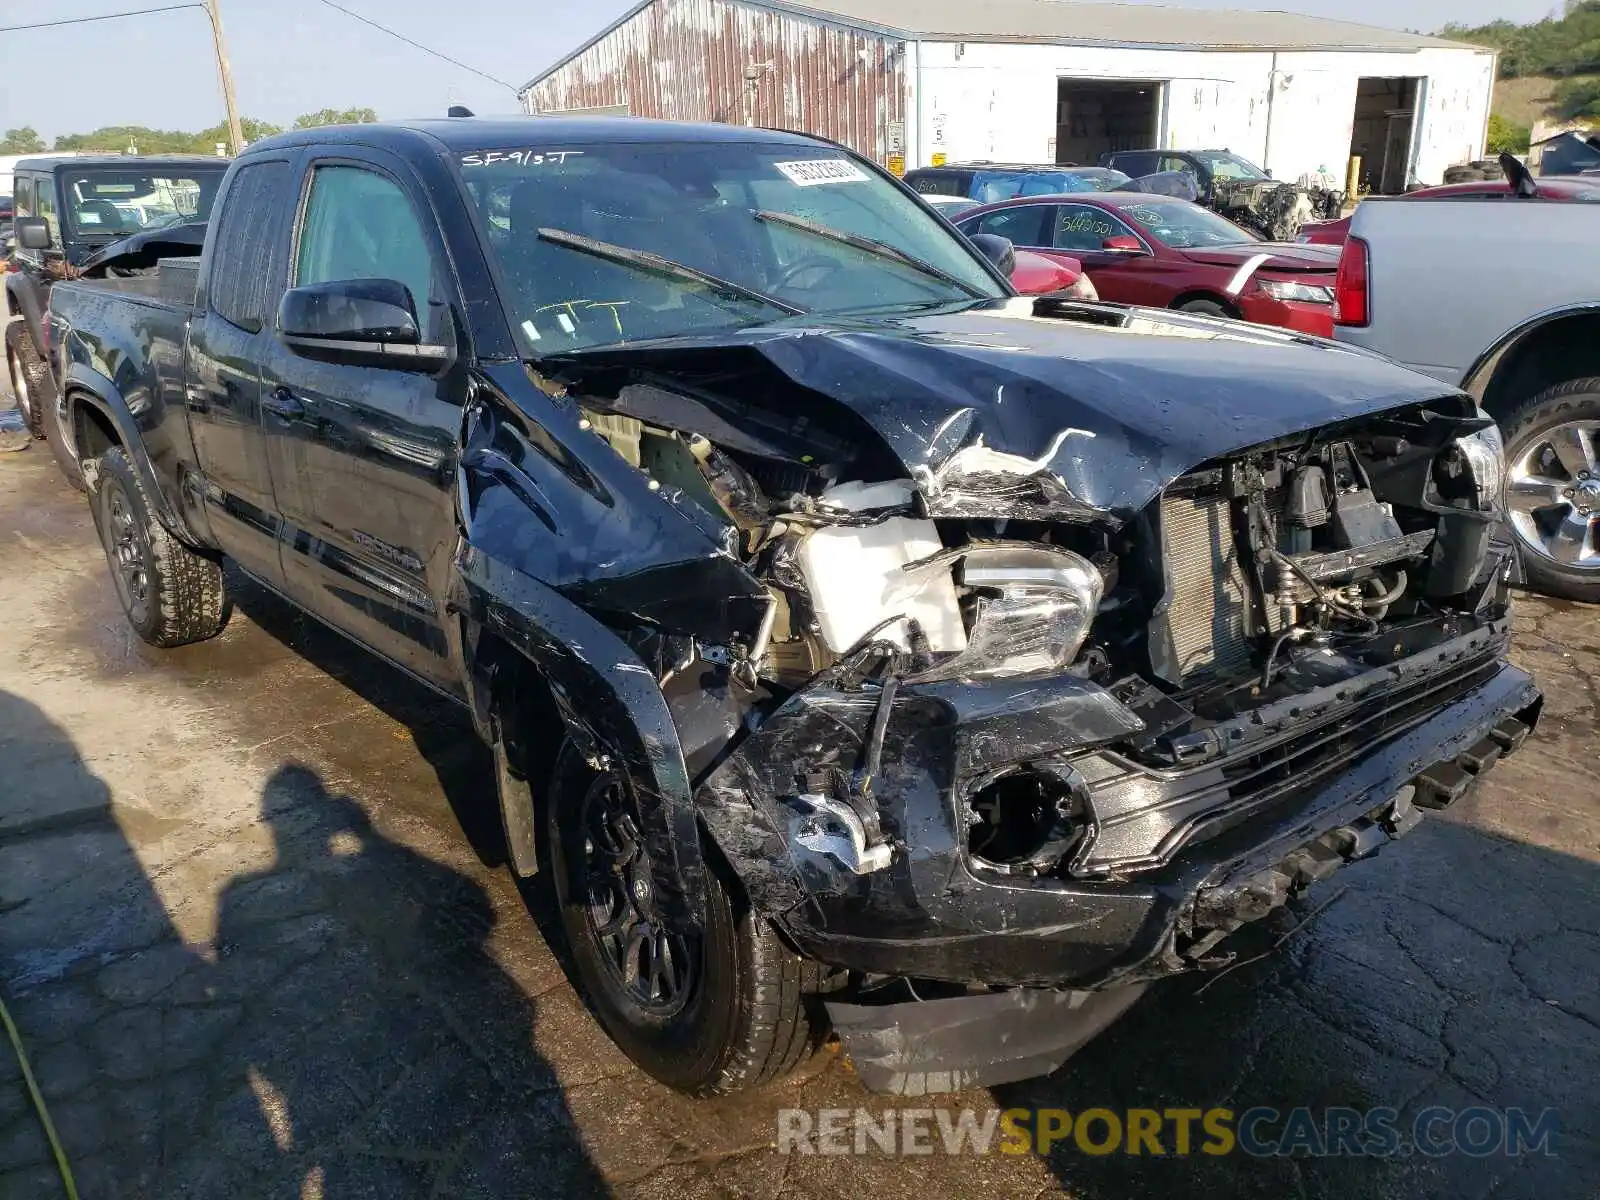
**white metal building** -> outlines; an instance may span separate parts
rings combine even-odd
[[[1349,155],[1361,154],[1368,178],[1383,190],[1399,190],[1410,177],[1437,184],[1446,165],[1482,156],[1496,65],[1492,50],[1419,35],[1280,12],[1220,11],[1047,0],[646,0],[525,86],[521,96],[528,112],[595,110],[680,119],[744,122],[821,132],[893,167],[971,160],[1092,163],[1103,150],[1155,146],[1178,149],[1229,148],[1288,180],[1323,171],[1342,181]]]

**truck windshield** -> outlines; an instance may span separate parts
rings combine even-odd
[[[225,169],[225,162],[215,171],[156,173],[134,170],[89,170],[65,175],[61,184],[65,212],[72,237],[112,240],[148,230],[181,223],[207,220]]]
[[[1265,172],[1247,160],[1229,152],[1207,151],[1192,152],[1193,157],[1203,163],[1211,172],[1214,178],[1220,180],[1264,180],[1270,178]]]
[[[883,312],[1000,297],[1006,294],[971,250],[915,200],[837,149],[764,143],[657,142],[470,152],[459,156],[460,171],[506,285],[513,322],[531,355],[783,320],[792,313],[833,314]]]

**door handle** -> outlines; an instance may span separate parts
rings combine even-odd
[[[305,413],[305,406],[289,389],[280,386],[272,390],[261,402],[262,409],[286,420],[294,420],[302,418]]]

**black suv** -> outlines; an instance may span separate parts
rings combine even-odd
[[[6,360],[13,393],[35,437],[43,438],[45,411],[50,405],[35,402],[48,387],[42,330],[50,285],[57,279],[71,276],[94,252],[125,237],[161,227],[206,219],[229,162],[216,157],[107,155],[103,156],[45,156],[18,161],[14,171],[14,270],[6,276]]]
[[[1147,149],[1105,152],[1098,158],[1099,167],[1115,169],[1135,178],[1163,172],[1183,171],[1194,175],[1198,185],[1200,203],[1211,203],[1215,183],[1219,181],[1262,181],[1271,179],[1271,174],[1238,155],[1225,150],[1180,151]]]

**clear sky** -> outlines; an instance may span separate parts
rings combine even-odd
[[[208,23],[198,8],[98,24],[0,34],[0,129],[31,125],[46,136],[123,124],[198,130],[223,119]],[[515,93],[387,37],[316,0],[221,0],[234,77],[242,114],[286,125],[298,114],[323,108],[373,107],[386,118],[441,114],[450,102],[463,102],[480,114],[516,112]],[[520,0],[339,0],[347,7],[388,25],[445,54],[518,86],[629,8],[635,0]],[[1528,22],[1550,12],[1551,0],[1186,0],[1185,7],[1288,9],[1339,19],[1430,32],[1450,20],[1477,24],[1499,17]],[[158,6],[171,0],[0,0],[0,26]]]

